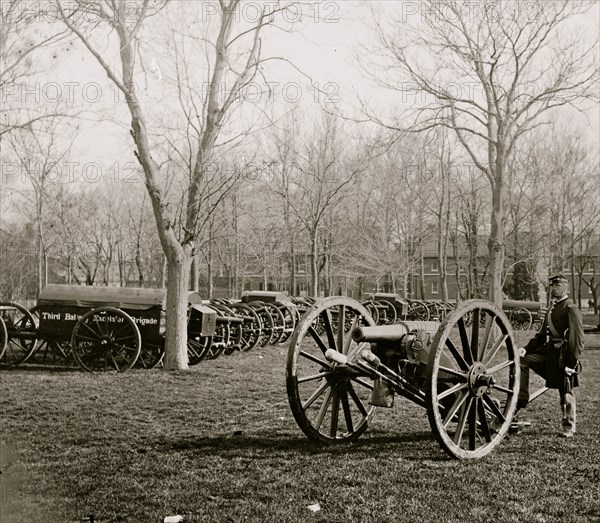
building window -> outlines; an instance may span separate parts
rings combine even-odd
[[[439,272],[439,267],[438,260],[434,260],[436,261],[432,261],[431,268],[432,272]]]
[[[298,257],[297,260],[297,272],[300,274],[306,274],[307,264],[306,258],[304,257]]]
[[[435,281],[432,281],[431,284],[431,293],[434,294],[439,294],[439,282]]]

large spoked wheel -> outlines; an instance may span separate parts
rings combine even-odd
[[[0,361],[1,361],[6,349],[8,342],[8,332],[5,324],[1,317],[0,318]]]
[[[302,316],[290,340],[286,372],[287,393],[293,415],[300,428],[311,440],[325,444],[355,440],[366,430],[374,409],[368,402],[373,388],[372,380],[359,370],[347,365],[335,364],[325,358],[325,351],[331,349],[351,358],[364,348],[364,343],[358,344],[352,340],[352,332],[356,326],[376,325],[365,307],[356,301],[345,297],[329,297],[317,303]],[[319,334],[316,325],[321,327],[323,332]]]
[[[4,321],[7,333],[7,341],[4,353],[2,358],[2,362],[8,365],[18,365],[25,362],[31,355],[35,351],[37,343],[37,327],[35,319],[32,313],[24,307],[16,303],[10,302],[0,303],[0,317]]]
[[[141,338],[139,330],[130,316],[122,310],[111,307],[99,307],[88,312],[78,321],[73,330],[71,341],[73,357],[81,369],[89,372],[101,370],[111,370],[124,371],[130,369],[136,362],[139,356],[141,348]]]
[[[468,300],[458,306],[439,327],[430,350],[427,372],[427,409],[430,425],[441,447],[452,457],[464,459],[483,457],[492,451],[500,442],[507,432],[515,410],[518,393],[520,371],[518,354],[513,341],[509,322],[505,314],[493,304],[482,300]]]

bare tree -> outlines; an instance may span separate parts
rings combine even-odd
[[[68,31],[58,32],[54,24],[44,24],[44,11],[51,5],[49,1],[37,3],[33,6],[26,0],[3,0],[0,4],[0,90],[2,97],[2,106],[0,110],[0,139],[13,130],[24,129],[48,116],[54,117],[65,113],[56,107],[51,108],[39,101],[42,96],[40,85],[36,83],[36,74],[49,67],[40,58],[41,52],[59,42],[65,42],[69,39]],[[32,95],[33,100],[26,100]]]
[[[440,125],[451,129],[471,160],[488,180],[491,188],[492,206],[488,251],[490,276],[489,298],[499,304],[502,298],[502,275],[505,251],[504,231],[507,165],[519,140],[533,129],[545,123],[555,108],[571,106],[584,99],[597,98],[598,65],[595,60],[596,43],[585,39],[583,32],[568,33],[569,25],[577,15],[588,12],[593,3],[567,0],[552,2],[539,1],[529,2],[526,14],[516,2],[511,9],[495,2],[460,3],[449,0],[427,0],[421,3],[422,11],[410,21],[398,19],[388,27],[382,21],[375,24],[380,46],[372,51],[379,65],[365,67],[365,72],[381,85],[410,97],[415,111],[405,111],[396,122],[372,117],[390,129],[421,131]]]
[[[137,83],[150,61],[145,52],[144,31],[158,31],[159,27],[150,25],[151,18],[164,8],[188,28],[190,16],[197,19],[202,3],[191,3],[142,0],[135,2],[120,0],[75,0],[79,10],[66,11],[61,1],[56,0],[62,19],[69,29],[76,34],[124,96],[131,116],[131,133],[137,149],[136,154],[145,174],[145,182],[152,205],[161,243],[167,262],[167,285],[166,352],[165,369],[187,369],[187,337],[186,314],[190,265],[197,248],[196,244],[203,211],[200,196],[207,170],[211,164],[217,140],[243,88],[256,77],[265,59],[261,56],[261,36],[267,26],[273,23],[275,12],[281,9],[270,9],[266,6],[255,23],[245,25],[239,22],[240,0],[220,1],[212,19],[217,22],[216,31],[211,34],[191,29],[185,34],[187,55],[196,54],[205,60],[206,89],[199,91],[192,85],[186,86],[187,103],[182,109],[195,126],[194,133],[188,133],[192,169],[187,178],[182,216],[180,220],[175,206],[170,205],[161,182],[163,175],[160,163],[155,156],[152,132],[149,128],[148,107],[144,108],[137,93]],[[112,41],[118,50],[120,70],[113,66],[105,50],[105,41]],[[82,13],[91,15],[94,23],[85,23]]]
[[[41,120],[15,132],[8,136],[8,141],[13,152],[18,160],[20,180],[16,180],[15,194],[26,205],[16,205],[31,214],[32,221],[35,225],[36,239],[37,293],[47,284],[49,251],[51,243],[48,238],[48,211],[47,207],[58,183],[64,183],[65,165],[68,161],[74,139],[74,135],[65,130],[56,117]]]

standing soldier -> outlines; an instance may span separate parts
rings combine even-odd
[[[559,389],[562,412],[562,437],[572,437],[576,430],[576,403],[573,387],[578,386],[577,370],[579,366],[579,359],[584,346],[584,332],[581,313],[576,305],[567,297],[568,280],[561,274],[549,278],[550,293],[553,303],[546,314],[542,328],[520,351],[523,355],[520,360],[521,378],[517,409],[525,408],[529,400],[529,370],[533,369],[536,373],[546,380],[546,387]]]

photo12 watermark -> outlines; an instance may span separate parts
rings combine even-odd
[[[74,105],[79,103],[96,104],[103,102],[118,104],[126,102],[126,96],[122,90],[114,84],[102,85],[97,82],[86,82],[66,81],[60,82],[51,81],[47,82],[36,82],[29,84],[24,82],[6,83],[0,87],[0,100],[1,104],[19,103],[23,104],[32,103],[37,104],[44,103],[60,105]],[[140,90],[138,85],[134,83],[128,95],[135,99]]]
[[[220,103],[226,103],[230,98],[239,103],[248,103],[258,105],[264,103],[272,103],[279,101],[291,104],[295,104],[307,99],[316,104],[334,104],[339,103],[339,85],[333,81],[322,84],[314,82],[309,85],[303,85],[299,82],[293,81],[285,82],[265,81],[264,83],[250,82],[243,85],[238,90],[233,90],[223,83],[214,86],[207,82],[202,84],[202,94],[204,99],[210,93],[214,95]]]
[[[289,24],[295,24],[309,21],[315,23],[338,23],[340,19],[340,3],[335,1],[299,2],[262,1],[248,0],[235,5],[229,13],[237,23],[242,22],[253,24],[263,23],[267,20],[271,21],[277,16],[283,21]],[[215,0],[204,0],[199,3],[200,7],[199,20],[205,23],[213,19],[220,19],[223,11],[229,10],[228,4]]]
[[[399,20],[403,23],[414,22],[445,23],[474,22],[483,17],[490,22],[497,22],[504,18],[509,19],[516,19],[524,21],[533,21],[539,18],[543,3],[533,0],[514,0],[498,2],[483,2],[475,0],[460,0],[448,2],[439,2],[423,0],[404,0],[398,3],[400,14]]]

